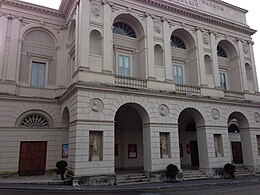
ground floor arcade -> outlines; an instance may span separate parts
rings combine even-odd
[[[22,175],[42,174],[45,170],[54,169],[56,161],[61,159],[68,160],[70,168],[76,177],[92,177],[107,176],[113,178],[114,175],[123,170],[141,170],[147,173],[155,174],[166,169],[167,164],[174,163],[181,169],[199,169],[210,175],[215,168],[223,167],[226,163],[231,162],[244,165],[257,172],[260,165],[260,128],[257,116],[259,109],[256,105],[245,105],[232,102],[215,102],[211,100],[188,97],[159,96],[155,94],[140,94],[132,92],[104,92],[100,90],[84,90],[78,90],[75,94],[65,97],[62,104],[53,101],[51,107],[49,102],[27,101],[20,105],[18,99],[14,102],[17,106],[13,116],[14,120],[5,126],[0,127],[1,135],[1,147],[0,172],[18,172]],[[48,125],[39,125],[47,121]],[[34,120],[33,125],[27,123]]]

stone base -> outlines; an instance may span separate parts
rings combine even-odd
[[[94,157],[91,157],[91,161],[100,161],[100,157],[96,156],[92,156]]]
[[[116,175],[114,174],[112,175],[101,175],[83,176],[74,176],[73,179],[73,186],[102,186],[115,185],[116,183]]]
[[[169,156],[165,154],[166,155],[162,155],[162,158],[168,158]]]

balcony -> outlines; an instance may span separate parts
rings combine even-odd
[[[138,78],[130,77],[128,77],[117,75],[115,77],[115,86],[130,88],[142,89],[146,89],[147,87],[147,80]]]
[[[176,85],[176,92],[178,93],[182,93],[188,95],[201,95],[201,88],[198,86],[182,85]]]
[[[224,91],[224,96],[228,98],[243,99],[244,99],[244,93],[242,92],[226,91]]]

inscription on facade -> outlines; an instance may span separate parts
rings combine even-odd
[[[224,7],[221,6],[214,3],[210,2],[206,0],[202,0],[202,4],[215,9],[222,11],[224,11]]]
[[[188,5],[196,7],[198,7],[198,1],[196,0],[177,0],[177,2]]]

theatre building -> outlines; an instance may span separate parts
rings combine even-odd
[[[252,35],[256,32],[246,24],[246,10],[218,0],[62,0],[59,10],[52,9],[15,0],[0,0],[0,147],[0,173],[12,173],[16,172],[20,175],[40,175],[51,169],[55,169],[56,162],[62,159],[67,161],[76,181],[82,179],[89,185],[114,184],[122,173],[141,172],[151,181],[163,180],[163,172],[169,164],[173,163],[183,170],[197,170],[210,177],[216,174],[216,170],[231,162],[253,172],[260,172],[260,98],[254,57]]]

